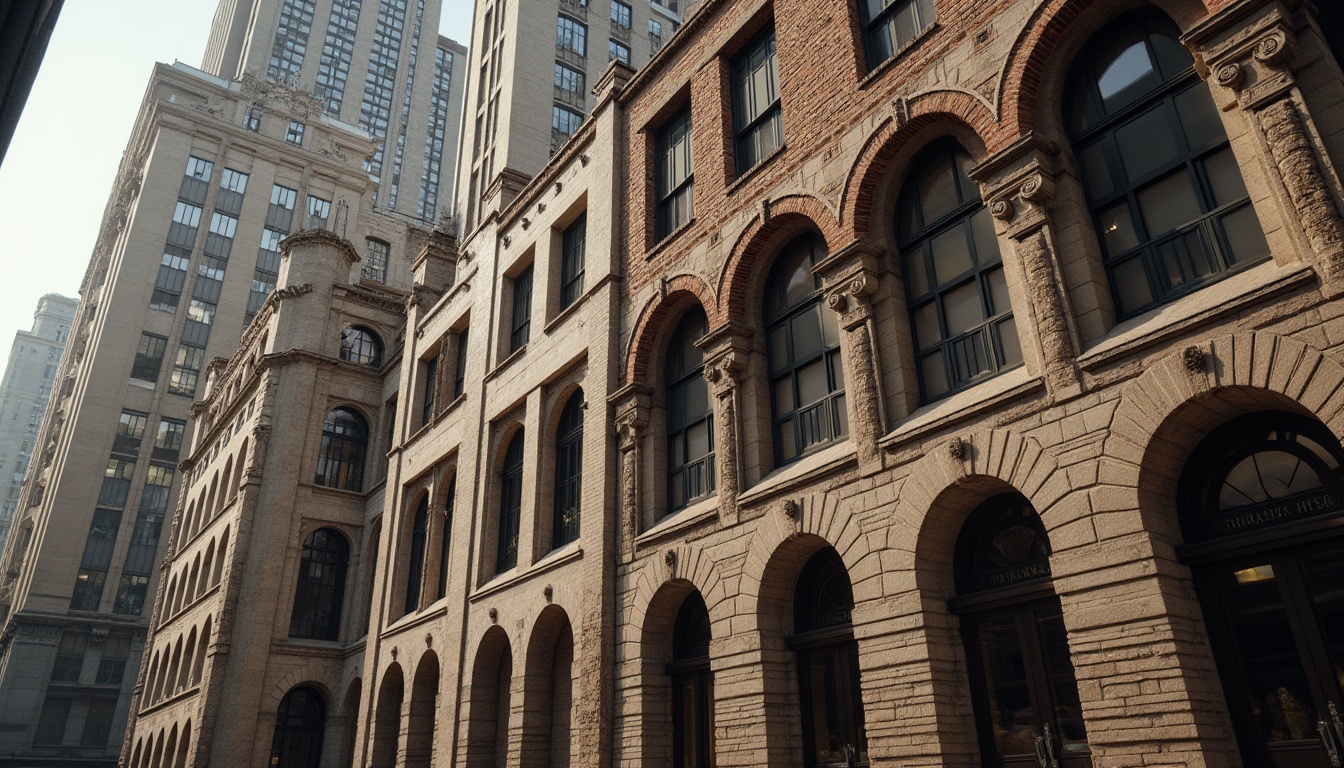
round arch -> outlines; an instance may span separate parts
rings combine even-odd
[[[647,383],[651,371],[656,371],[662,349],[678,318],[694,304],[698,304],[715,325],[719,318],[717,297],[707,282],[695,275],[681,274],[668,280],[665,292],[660,292],[647,301],[638,314],[625,359],[624,374],[626,383]]]

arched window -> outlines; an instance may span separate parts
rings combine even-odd
[[[352,326],[344,329],[341,334],[340,359],[358,364],[376,367],[381,366],[383,349],[382,341],[376,333],[364,326]]]
[[[993,497],[974,510],[963,525],[954,556],[958,597],[951,604],[960,615],[981,751],[987,764],[1001,765],[1040,760],[1066,768],[1092,766],[1086,731],[1059,600],[1052,587],[1049,561],[1050,549],[1041,521],[1025,498],[1014,492]]]
[[[288,692],[282,700],[278,711],[271,751],[270,768],[319,768],[325,726],[326,708],[319,694],[311,688],[299,687]]]
[[[451,535],[454,513],[456,490],[456,478],[454,474],[448,485],[440,533],[440,554],[439,573],[437,597],[441,599],[447,595],[447,584],[451,542]]]
[[[289,633],[290,637],[323,640],[335,640],[339,638],[341,616],[349,554],[349,546],[344,536],[333,529],[323,528],[312,533],[304,542]]]
[[[506,451],[500,474],[500,510],[498,530],[496,572],[503,572],[517,566],[521,512],[524,438],[523,429],[518,429],[513,436]]]
[[[1344,614],[1344,538],[1340,535],[1344,493],[1344,451],[1332,433],[1317,421],[1282,412],[1259,412],[1236,417],[1207,435],[1187,463],[1178,495],[1185,545],[1180,553],[1192,572],[1222,684],[1228,712],[1245,765],[1325,766],[1327,752],[1340,749],[1341,733],[1333,729],[1344,693],[1338,673],[1342,661],[1340,619]]]
[[[1022,354],[992,220],[967,172],[973,161],[967,152],[953,141],[943,141],[925,149],[902,188],[897,209],[897,228],[923,401],[931,401],[968,386],[980,379],[1022,362]]]
[[[555,457],[555,490],[553,524],[553,549],[578,539],[580,526],[583,444],[583,410],[584,398],[582,390],[577,390],[570,397],[561,414],[556,436]]]
[[[714,705],[713,684],[709,661],[710,621],[704,601],[697,591],[685,597],[677,616],[673,637],[673,660],[667,667],[672,679],[673,762],[674,768],[711,768],[714,764]]]
[[[315,482],[317,485],[357,492],[362,490],[363,470],[368,440],[368,429],[363,417],[348,408],[338,408],[329,413],[324,423]]]
[[[812,274],[812,268],[825,254],[825,244],[819,236],[809,233],[793,240],[779,254],[766,282],[764,313],[768,345],[767,354],[772,395],[773,429],[777,464],[783,465],[816,448],[847,436],[847,417],[844,393],[844,376],[839,349],[838,323],[834,313],[823,306],[820,280]]]
[[[411,540],[405,601],[405,612],[410,613],[419,609],[420,594],[424,579],[425,560],[428,528],[429,496],[424,494],[417,505],[411,530]]]
[[[854,605],[851,584],[843,562],[833,548],[828,547],[814,554],[801,571],[796,587],[794,605],[795,632],[789,643],[797,652],[805,767],[868,765],[868,757],[858,660],[858,648],[851,628],[851,616]]]
[[[1089,52],[1073,66],[1067,110],[1068,129],[1096,226],[1119,320],[1130,317],[1207,283],[1211,279],[1267,258],[1269,250],[1207,85],[1194,73],[1192,55],[1179,41],[1179,31],[1166,17],[1142,13],[1112,25],[1083,49]]]
[[[683,316],[674,331],[667,349],[665,382],[667,395],[668,473],[668,513],[675,512],[693,501],[714,493],[716,483],[714,451],[713,408],[703,370],[703,353],[693,344],[708,332],[707,318],[702,308],[697,304]]]

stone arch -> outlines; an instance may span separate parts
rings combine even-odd
[[[329,703],[335,700],[333,689],[323,680],[328,677],[329,667],[323,664],[321,660],[314,659],[305,661],[295,668],[291,669],[270,685],[261,704],[262,708],[272,712],[278,709],[283,698],[293,689],[303,687],[310,688],[320,696],[324,703]]]
[[[235,468],[235,474],[232,482],[230,485],[230,498],[235,497],[239,492],[245,477],[248,458],[249,444],[248,438],[243,439],[238,455],[238,461]]]
[[[162,768],[171,768],[174,756],[177,751],[177,744],[179,735],[178,730],[178,726],[175,722],[169,731],[167,739],[163,746],[162,759],[158,764]],[[156,755],[157,760],[160,755]]]
[[[177,756],[172,768],[187,768],[189,753],[191,746],[191,738],[192,724],[189,718],[183,725],[182,733],[178,748]]]
[[[510,708],[513,668],[512,652],[507,634],[501,627],[495,625],[486,630],[478,645],[472,667],[469,687],[463,693],[465,716],[467,724],[466,737],[459,744],[458,763],[468,768],[489,768],[514,762],[506,759],[510,751]]]
[[[196,530],[198,530],[203,527],[218,514],[220,508],[219,499],[219,471],[216,470],[209,485],[209,489],[207,495],[207,500],[202,517]]]
[[[717,323],[711,315],[711,325],[717,325],[731,318],[753,317],[758,314],[753,299],[760,291],[771,261],[780,248],[806,231],[815,231],[826,243],[828,252],[833,252],[845,243],[840,224],[830,206],[810,195],[792,194],[766,204],[768,214],[758,214],[741,232],[718,278]]]
[[[201,595],[200,578],[201,554],[198,551],[193,560],[186,583],[184,605],[190,605]]]
[[[138,738],[135,743],[131,756],[129,764],[132,768],[140,768],[142,752],[144,745],[144,738]]]
[[[147,669],[146,679],[142,695],[146,704],[152,704],[155,699],[155,690],[158,682],[159,674],[159,668],[162,651],[156,648]]]
[[[213,617],[207,615],[199,639],[199,643],[196,653],[195,661],[191,675],[190,684],[195,685],[200,683],[203,678],[205,660],[211,640]]]
[[[665,602],[669,585],[682,584],[670,588],[681,597],[693,590],[701,594],[706,603],[715,637],[728,635],[729,622],[737,611],[731,603],[727,585],[719,573],[716,563],[700,548],[690,543],[679,543],[667,548],[662,554],[648,559],[636,579],[629,626],[640,629],[641,639],[652,614],[656,616],[666,608],[659,603]],[[671,608],[674,617],[676,607]]]
[[[926,144],[940,136],[951,135],[963,145],[977,161],[982,161],[992,152],[1008,143],[998,122],[983,102],[966,93],[958,91],[936,91],[922,94],[907,102],[904,112],[894,114],[880,123],[866,139],[846,178],[843,188],[841,209],[849,237],[866,238],[872,233],[875,209],[879,201],[889,197],[894,206],[894,193],[885,194],[887,185],[894,189],[899,188],[896,170],[907,166],[916,153]]]
[[[219,541],[218,556],[212,576],[212,585],[216,585],[220,583],[227,558],[230,532],[229,527],[226,526],[221,535]]]
[[[574,666],[574,641],[571,623],[565,609],[551,603],[541,611],[533,625],[524,659],[525,664],[519,765],[525,768],[547,768],[552,765],[566,766],[571,764],[571,734],[574,716],[574,691],[577,681]]]
[[[164,728],[160,728],[156,738],[150,738],[153,745],[153,749],[152,756],[149,760],[149,766],[152,768],[160,768],[166,739],[166,733]]]
[[[181,666],[183,647],[183,638],[180,633],[173,645],[173,649],[167,669],[167,673],[163,682],[163,689],[162,698],[169,698],[177,692],[177,682]]]
[[[163,602],[163,612],[159,619],[160,627],[171,616],[175,613],[176,609],[175,605],[177,585],[177,575],[175,574],[169,578],[168,586],[165,592],[165,598]]]
[[[225,465],[222,475],[222,484],[219,496],[219,506],[221,509],[229,503],[236,495],[236,486],[233,481],[235,476],[234,469],[234,456],[230,455],[227,459]]]
[[[374,732],[370,768],[392,768],[396,767],[401,723],[401,712],[404,693],[404,677],[401,666],[393,661],[384,672],[379,688],[375,705],[373,726]]]
[[[413,679],[406,728],[405,768],[429,768],[433,755],[434,738],[436,730],[435,724],[440,678],[440,667],[437,655],[433,650],[426,650],[419,659]]]
[[[338,754],[338,765],[353,765],[355,757],[357,726],[359,710],[362,697],[362,678],[357,677],[348,685],[338,716],[334,719],[329,718],[331,725],[329,730],[333,733],[340,750]]]
[[[182,664],[176,684],[176,688],[183,690],[189,688],[193,678],[192,671],[195,666],[195,660],[198,643],[198,628],[192,627],[186,639]]]
[[[675,325],[673,321],[681,316],[692,303],[698,303],[714,325],[718,323],[718,301],[713,289],[700,276],[680,274],[667,281],[666,289],[648,300],[638,314],[625,359],[625,383],[647,383],[650,369],[657,361],[667,336]]]

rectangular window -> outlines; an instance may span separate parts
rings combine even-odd
[[[610,19],[614,27],[618,27],[627,31],[631,29],[631,6],[619,0],[611,0],[610,9]]]
[[[122,574],[113,605],[114,614],[138,616],[142,614],[145,602],[149,580],[149,576]]]
[[[739,175],[753,168],[783,144],[782,115],[777,80],[776,41],[774,30],[770,29],[754,41],[733,63],[731,76],[736,168]]]
[[[156,460],[167,461],[176,463],[184,440],[186,423],[180,420],[162,417],[159,423],[151,458]]]
[[[48,697],[43,704],[34,738],[34,745],[58,745],[62,744],[71,706],[71,699],[66,698]]]
[[[863,28],[864,43],[869,69],[877,67],[913,41],[916,36],[933,23],[935,16],[935,0],[859,0],[860,21]]]
[[[152,309],[173,313],[177,309],[187,273],[190,257],[190,249],[167,243],[161,262],[150,304]]]
[[[204,349],[183,343],[179,347],[169,384],[168,391],[175,394],[190,396],[194,395],[200,371],[203,365]]]
[[[372,238],[366,238],[366,258],[362,273],[363,278],[385,283],[390,250],[390,245],[386,242]]]
[[[583,115],[560,105],[553,105],[552,126],[552,151],[556,150],[568,140],[583,122]]]
[[[241,211],[242,202],[249,178],[249,174],[225,167],[221,175],[219,196],[216,203],[216,209],[237,217]]]
[[[454,400],[465,393],[465,377],[468,358],[468,328],[463,328],[457,335],[453,394]]]
[[[586,237],[586,213],[580,215],[576,221],[563,231],[562,238],[561,287],[560,307],[564,309],[571,305],[582,295],[584,284]]]
[[[104,642],[102,655],[99,664],[95,680],[95,684],[120,685],[123,681],[126,662],[130,647],[130,636],[125,634],[109,633]]]
[[[568,50],[581,57],[586,56],[586,26],[580,22],[565,16],[557,16],[556,44],[558,48]]]
[[[302,146],[303,138],[306,126],[302,122],[291,120],[289,123],[286,134],[286,141],[296,146]]]
[[[81,630],[63,632],[51,674],[51,682],[68,682],[75,683],[79,681],[87,646],[88,634]]]
[[[178,200],[175,207],[167,240],[168,244],[175,245],[188,250],[194,248],[196,238],[202,213],[202,207]]]
[[[156,383],[161,368],[167,341],[165,337],[147,333],[142,333],[140,344],[135,357],[131,374],[132,379],[152,384]]]
[[[686,110],[672,119],[657,137],[655,190],[656,200],[655,239],[660,240],[690,221],[694,214],[691,129],[690,111]]]
[[[424,369],[422,412],[421,425],[430,423],[434,417],[438,375],[439,355],[435,355],[426,361]]]
[[[627,65],[630,65],[630,51],[629,47],[615,40],[609,40],[609,60],[617,60]]]
[[[200,205],[204,204],[206,197],[214,163],[191,155],[188,161],[179,190],[179,199]]]
[[[259,132],[264,111],[262,107],[256,104],[249,104],[246,109],[243,118],[243,126],[248,130],[254,132]]]
[[[308,207],[307,211],[308,217],[307,228],[312,229],[327,229],[331,206],[331,202],[311,195],[308,198]]]
[[[297,197],[297,191],[277,184],[273,186],[272,193],[265,222],[265,226],[283,233],[289,232],[292,225],[292,219]]]
[[[103,479],[98,502],[101,506],[116,508],[124,507],[128,495],[136,462],[114,457],[109,459]]]
[[[72,610],[96,611],[99,605],[121,518],[121,511],[106,509],[96,509],[90,527],[82,560],[70,606]]]
[[[229,257],[234,236],[238,222],[237,218],[216,210],[212,215],[210,225],[203,250],[206,254],[224,259]]]
[[[123,410],[121,414],[112,448],[113,452],[135,456],[139,452],[147,421],[147,415],[133,411]]]
[[[513,279],[513,292],[510,343],[509,352],[514,352],[526,345],[530,337],[530,322],[533,272],[532,265],[529,266]]]
[[[107,747],[111,731],[114,713],[116,708],[117,699],[91,699],[89,703],[81,739],[81,746],[94,747]]]
[[[81,568],[77,575],[77,580],[72,596],[70,608],[73,610],[93,612],[98,610],[99,605],[107,574],[105,570],[101,571],[96,569]]]
[[[585,74],[556,61],[554,72],[554,87],[568,94],[582,96],[584,88]]]

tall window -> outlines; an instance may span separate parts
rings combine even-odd
[[[303,545],[295,597],[289,632],[289,637],[322,640],[338,640],[340,631],[340,624],[349,554],[349,544],[343,535],[331,528],[321,528],[309,535]]]
[[[655,185],[656,202],[655,227],[655,239],[660,240],[689,221],[694,216],[691,129],[690,109],[686,109],[671,120],[657,136],[657,163]]]
[[[88,635],[84,630],[67,630],[62,634],[51,676],[52,682],[79,682],[87,647]]]
[[[386,282],[388,260],[391,246],[386,242],[369,237],[366,241],[366,253],[365,264],[362,271],[362,277],[379,282]]]
[[[139,413],[133,411],[123,410],[121,414],[112,448],[113,452],[127,454],[131,456],[137,455],[140,449],[147,421],[147,414]]]
[[[522,494],[523,456],[524,438],[520,428],[512,438],[506,451],[500,474],[500,510],[498,530],[496,572],[503,572],[517,566]]]
[[[118,510],[100,508],[95,510],[88,534],[79,572],[70,605],[71,610],[86,611],[98,611],[122,515]]]
[[[777,80],[776,39],[772,27],[751,43],[732,64],[732,95],[736,166],[739,175],[753,168],[783,144],[782,114]]]
[[[438,384],[439,362],[440,357],[437,353],[425,361],[423,368],[421,425],[429,424],[433,420],[435,413]]]
[[[552,126],[552,132],[553,148],[557,148],[575,132],[583,122],[583,115],[571,109],[558,105],[553,105]]]
[[[368,439],[367,425],[360,415],[346,408],[339,408],[329,413],[324,423],[315,482],[317,485],[357,492],[362,490],[363,471]]]
[[[468,328],[464,328],[457,333],[456,344],[456,356],[454,372],[453,395],[454,399],[461,396],[465,393],[465,378],[469,352],[468,339]]]
[[[533,273],[533,267],[530,265],[513,279],[513,289],[510,340],[509,352],[514,352],[521,348],[530,340],[530,328]]]
[[[553,524],[553,547],[557,548],[577,539],[579,534],[582,490],[583,416],[583,391],[579,390],[571,395],[561,414],[556,437],[555,454],[555,490]]]
[[[1050,549],[1042,523],[1026,499],[1014,492],[991,498],[971,513],[961,529],[954,556],[958,597],[951,604],[960,616],[981,751],[987,763],[999,765],[1029,764],[1038,760],[1065,768],[1092,766],[1080,701],[1058,597],[1053,593],[1049,563]]]
[[[147,333],[142,333],[140,343],[134,360],[130,378],[135,381],[147,383],[152,385],[156,383],[161,369],[167,342],[167,338]]]
[[[935,18],[935,0],[859,0],[859,11],[863,32],[865,49],[869,68],[873,69],[891,57],[907,45],[921,32],[930,26]]]
[[[442,522],[440,528],[440,558],[437,596],[440,600],[445,597],[447,593],[448,568],[450,559],[451,535],[454,513],[456,490],[456,479],[455,474],[449,482],[445,497],[445,504]]]
[[[610,7],[610,18],[613,28],[619,28],[628,31],[631,29],[631,6],[620,0],[611,0]]]
[[[560,307],[564,309],[574,303],[582,294],[584,285],[586,238],[586,212],[562,232],[561,286]]]
[[[673,768],[711,768],[714,764],[714,704],[713,681],[709,663],[710,621],[704,601],[699,592],[693,592],[685,598],[678,612],[674,628],[672,661],[666,670],[672,678]]]
[[[703,370],[703,353],[693,344],[708,332],[707,318],[702,308],[697,304],[683,316],[672,335],[667,352],[665,379],[667,396],[668,474],[668,513],[675,512],[689,503],[714,493],[716,482],[714,449],[713,408]]]
[[[363,365],[377,367],[381,365],[382,343],[377,334],[364,326],[353,326],[343,330],[341,336],[340,359]]]
[[[410,613],[419,609],[421,589],[424,581],[425,560],[428,528],[428,520],[429,498],[427,494],[422,496],[417,505],[411,529],[411,543],[405,599],[405,612]]]
[[[982,377],[1021,363],[1022,354],[992,220],[967,172],[973,161],[959,145],[948,141],[926,149],[903,187],[898,203],[897,230],[913,329],[923,400],[930,401],[967,386]]]
[[[1118,318],[1125,319],[1193,290],[1224,274],[1268,258],[1268,247],[1207,85],[1194,73],[1192,55],[1179,41],[1179,30],[1165,17],[1142,14],[1108,27],[1103,37],[1093,41],[1071,74],[1071,95],[1067,116],[1068,128],[1101,244]]]
[[[844,373],[840,357],[838,325],[834,312],[823,306],[820,280],[812,274],[812,268],[825,254],[825,243],[816,234],[806,234],[790,242],[778,256],[767,280],[764,305],[772,399],[774,443],[778,465],[791,462],[806,452],[847,436],[847,416],[844,392]]]
[[[271,750],[270,768],[316,768],[320,766],[326,714],[326,708],[319,694],[310,688],[300,687],[289,691],[282,700],[278,712]]]
[[[857,644],[852,633],[851,616],[854,605],[850,580],[842,560],[834,549],[828,547],[815,554],[804,567],[797,582],[794,605],[795,634],[789,640],[797,653],[805,767],[867,765],[868,758],[863,703],[861,695]]]
[[[556,61],[554,69],[554,87],[560,90],[566,98],[572,98],[576,96],[582,99],[585,78],[584,73]]]
[[[186,422],[166,417],[161,417],[151,455],[151,459],[171,462],[175,463],[178,459],[185,435]]]
[[[580,22],[565,16],[557,16],[556,44],[558,48],[566,49],[581,57],[586,56],[586,26]]]

